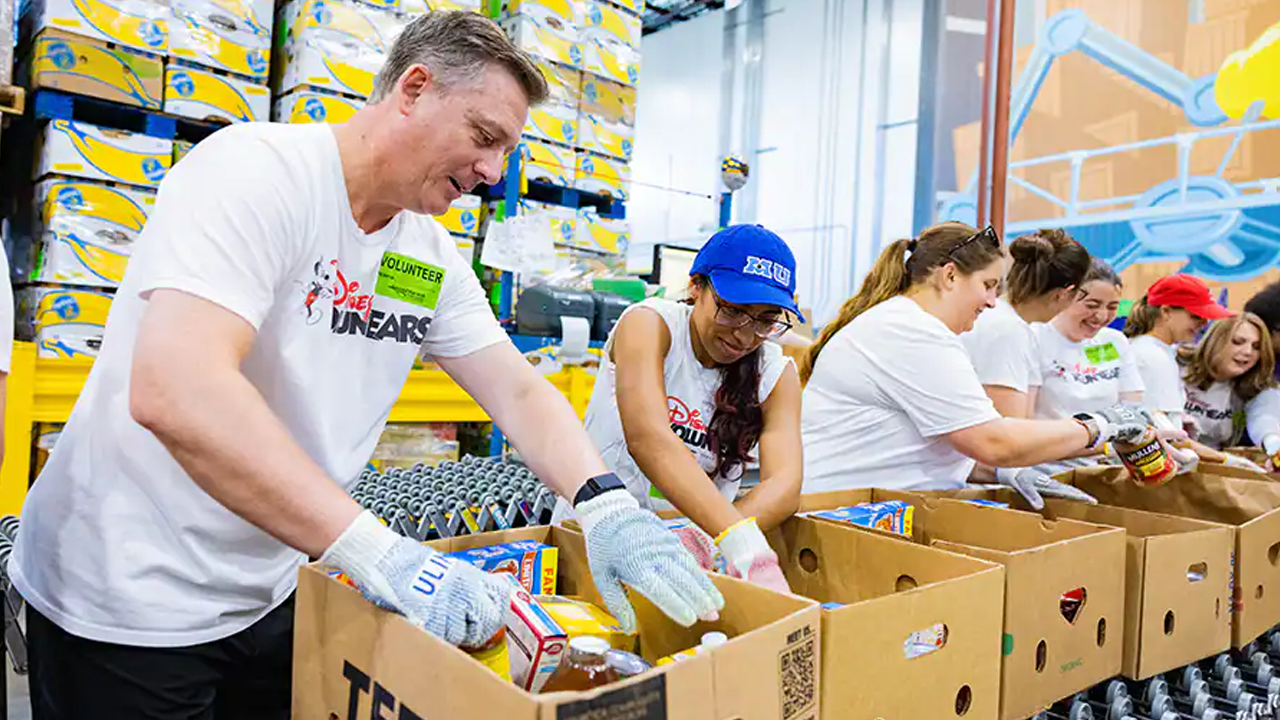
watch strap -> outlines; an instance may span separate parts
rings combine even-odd
[[[608,473],[589,478],[577,492],[574,498],[573,505],[575,506],[599,496],[606,492],[626,488],[621,480],[613,473]]]

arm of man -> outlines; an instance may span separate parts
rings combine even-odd
[[[311,557],[319,557],[362,510],[300,447],[239,368],[257,333],[243,318],[209,301],[176,290],[160,289],[153,292],[139,327],[131,374],[130,409],[135,420],[154,434],[189,475],[208,494],[237,515]]]
[[[996,409],[1005,418],[1026,418],[1030,415],[1029,394],[1008,387],[993,385],[984,385],[983,388],[992,401]]]
[[[802,442],[800,428],[801,406],[801,390],[798,374],[793,364],[789,363],[763,405],[764,425],[759,442],[760,470],[761,482],[735,505],[743,517],[756,517],[762,531],[767,532],[781,524],[798,510],[803,471]]]

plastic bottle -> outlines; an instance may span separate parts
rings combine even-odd
[[[606,656],[611,647],[608,642],[600,638],[587,636],[570,638],[568,652],[563,656],[561,662],[543,687],[541,692],[574,691],[583,691],[606,685],[618,681],[621,677],[616,669],[609,664]]]
[[[1134,444],[1115,442],[1115,450],[1134,482],[1145,487],[1155,487],[1165,484],[1177,474],[1177,465],[1161,445],[1155,429],[1149,427],[1145,434]]]
[[[699,645],[689,650],[678,652],[658,660],[656,665],[661,666],[691,658],[727,643],[728,637],[723,633],[714,631],[703,634]]]

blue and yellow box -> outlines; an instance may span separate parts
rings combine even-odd
[[[259,17],[260,10],[254,3],[231,0],[173,0],[169,42],[171,58],[230,72],[263,82],[267,80],[270,62],[272,39],[270,16]]]
[[[459,253],[468,264],[474,263],[475,258],[475,250],[476,242],[475,238],[453,235],[456,246]]]
[[[312,123],[346,123],[364,103],[359,100],[319,90],[299,88],[277,98],[274,107],[272,121],[301,124]]]
[[[75,34],[146,51],[163,54],[167,52],[170,14],[168,3],[157,0],[34,0],[23,16],[23,37],[33,37],[45,28],[53,28]]]
[[[43,233],[35,245],[35,257],[31,281],[45,283],[63,283],[81,286],[112,288],[118,287],[122,280],[133,249],[133,242],[119,236],[87,235],[78,231],[56,231]]]
[[[589,75],[584,75],[581,110],[583,114],[595,116],[607,121],[634,126],[636,119],[637,92],[635,87],[609,81]]]
[[[558,565],[558,551],[556,547],[530,540],[522,540],[449,553],[450,557],[467,562],[488,573],[508,573],[518,579],[522,587],[532,595],[555,594]]]
[[[173,163],[175,164],[190,152],[194,145],[193,143],[186,141],[174,140],[173,159]]]
[[[640,17],[607,3],[594,0],[587,0],[583,4],[583,18],[581,34],[585,40],[598,40],[622,44],[637,49],[641,46],[642,24]]]
[[[582,66],[585,71],[601,76],[611,81],[632,86],[638,84],[641,56],[639,50],[627,44],[598,38],[583,40],[581,45],[583,58]]]
[[[407,18],[352,1],[326,0],[293,0],[282,10],[279,43],[282,72],[276,91],[282,95],[300,86],[309,86],[364,98],[372,92],[374,78],[386,59],[386,53],[407,22]]]
[[[585,150],[629,162],[632,156],[635,131],[633,127],[624,123],[614,122],[602,117],[585,114],[579,119],[579,147]]]
[[[626,200],[629,196],[631,177],[629,165],[616,159],[584,152],[578,155],[574,186],[578,190],[611,197],[620,200]]]
[[[610,0],[613,4],[638,16],[643,15],[646,7],[645,0]]]
[[[567,145],[578,145],[580,141],[578,108],[574,105],[567,105],[555,103],[548,103],[530,108],[523,134],[527,136]]]
[[[162,103],[164,64],[161,56],[101,40],[84,37],[48,28],[36,38],[32,53],[24,65],[22,75],[28,78],[30,87],[51,88],[149,109],[161,109]]]
[[[578,155],[573,149],[535,140],[526,140],[521,143],[522,147],[522,166],[526,180],[544,182],[562,187],[571,188],[573,184]],[[504,176],[506,171],[504,162]]]
[[[211,119],[233,123],[269,120],[271,105],[270,91],[267,87],[244,78],[171,61],[165,72],[165,91],[164,112],[200,120]]]
[[[104,291],[81,288],[30,286],[18,291],[15,298],[18,321],[18,337],[36,342],[38,357],[53,358],[96,357],[100,349],[104,330],[113,295]]]
[[[582,100],[582,86],[583,78],[580,70],[539,59],[535,62],[547,82],[550,93],[548,102],[576,107],[580,105]]]
[[[422,14],[430,12],[457,10],[465,10],[475,12],[484,12],[487,5],[488,0],[401,0],[400,7],[402,12],[413,14]]]
[[[612,254],[626,254],[630,243],[630,224],[624,219],[618,219],[601,217],[593,208],[583,208],[578,211],[578,217],[572,245],[577,248]]]
[[[584,24],[586,5],[582,0],[505,0],[501,15],[505,18],[524,16],[554,27],[579,28]]]
[[[478,236],[481,223],[481,209],[484,203],[480,197],[472,195],[464,195],[452,203],[449,210],[436,218],[451,234],[474,237]]]
[[[41,133],[35,178],[39,179],[51,174],[122,183],[145,187],[157,187],[172,164],[173,142],[169,140],[91,125],[86,123],[58,119],[49,121]]]
[[[584,50],[577,25],[568,24],[553,14],[542,17],[525,14],[511,16],[502,22],[502,26],[515,45],[531,55],[575,68],[583,67]]]
[[[35,226],[37,234],[58,233],[74,233],[82,237],[113,239],[118,244],[134,243],[141,232],[155,203],[155,192],[121,185],[109,185],[83,180],[54,178],[40,183],[35,187]]]

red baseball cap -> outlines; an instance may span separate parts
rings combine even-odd
[[[1158,279],[1147,291],[1147,304],[1154,307],[1172,307],[1184,309],[1200,318],[1214,320],[1233,316],[1237,314],[1214,301],[1209,287],[1201,279],[1185,274],[1175,274]]]

